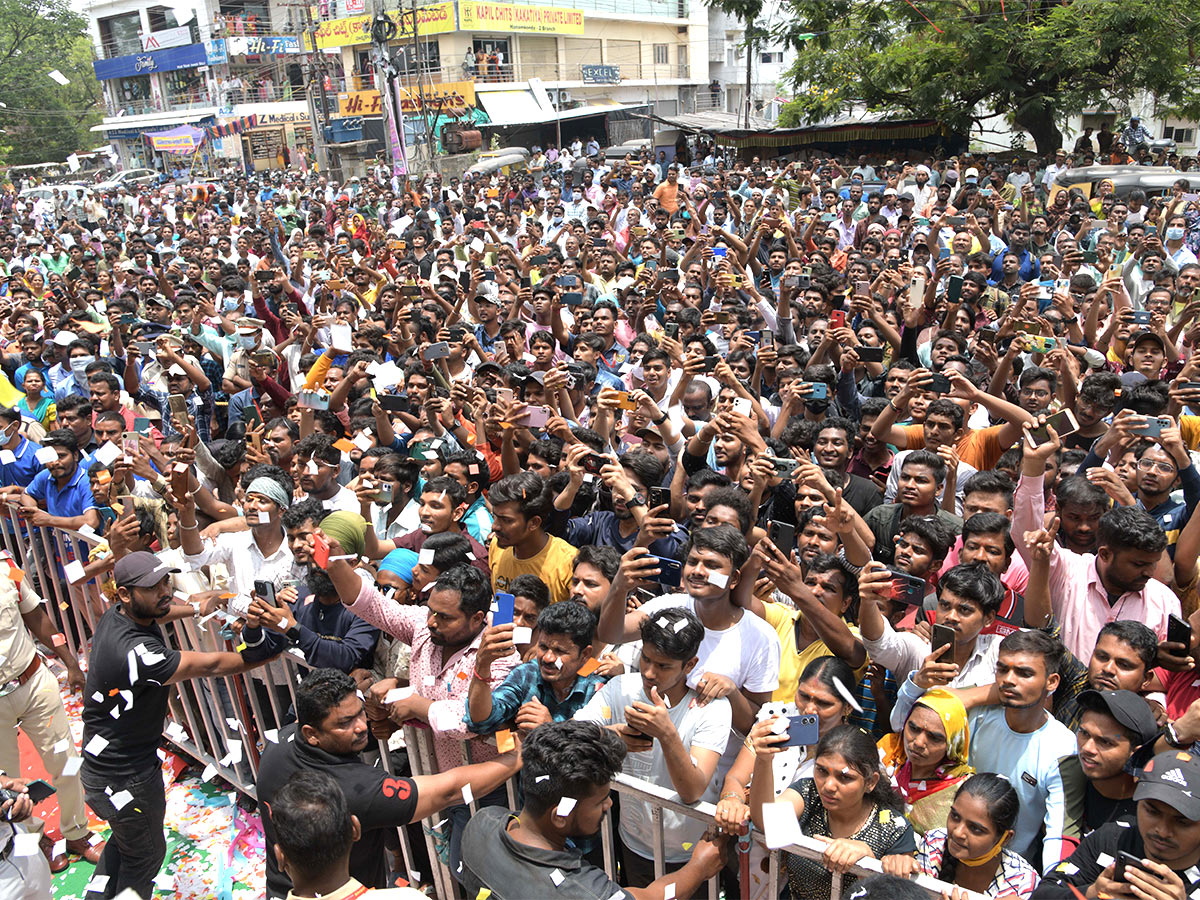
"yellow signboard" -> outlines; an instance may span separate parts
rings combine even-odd
[[[315,38],[317,50],[370,43],[371,15],[363,15],[319,22],[316,27]],[[428,35],[453,32],[457,29],[453,2],[445,2],[417,8],[418,35]],[[393,40],[401,40],[412,37],[412,11],[398,11],[388,14],[397,25],[399,31]],[[305,34],[306,47],[312,51],[312,35]]]
[[[568,8],[533,6],[475,0],[459,0],[460,30],[468,31],[541,33],[546,34],[579,35],[584,34],[584,15],[582,11]]]
[[[425,106],[431,110],[443,110],[460,109],[475,103],[475,90],[473,82],[463,81],[430,85],[424,87]],[[380,92],[373,90],[338,93],[338,115],[343,118],[356,116],[373,117],[382,115]],[[415,115],[422,111],[420,93],[417,88],[400,87],[402,114]]]

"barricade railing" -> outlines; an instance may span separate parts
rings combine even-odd
[[[300,651],[293,647],[265,666],[243,674],[181,682],[170,700],[166,736],[169,742],[205,766],[205,778],[218,775],[249,798],[257,799],[255,787],[261,754],[293,716],[296,686],[309,669]],[[47,602],[48,612],[71,652],[82,659],[97,621],[110,604],[101,591],[102,576],[80,577],[74,563],[87,566],[88,552],[101,541],[94,532],[33,526],[19,517],[14,506],[5,505],[3,545],[34,588]],[[619,773],[612,788],[626,802],[651,802],[655,878],[665,874],[664,810],[710,825],[715,824],[713,803],[682,804],[669,789]],[[234,649],[223,612],[197,619],[184,618],[165,624],[166,641],[179,649],[209,651]],[[736,842],[737,853],[748,853],[750,842],[759,844],[768,857],[768,897],[778,897],[785,853],[819,861],[827,845],[812,837],[773,851],[766,847],[762,834],[752,830],[749,842]],[[463,894],[448,866],[439,861],[434,834],[447,823],[440,812],[420,822],[431,867],[430,879],[439,900],[459,900]],[[438,769],[430,730],[406,723],[403,736],[412,776],[437,774]],[[600,829],[605,871],[616,881],[617,861],[613,817],[607,813]],[[409,878],[419,874],[407,828],[399,827],[400,850]],[[936,900],[951,886],[924,875],[910,879]],[[849,870],[856,877],[881,872],[880,861],[868,858]],[[386,740],[377,743],[382,767],[394,775]],[[830,900],[841,900],[843,876],[833,873]],[[517,784],[514,778],[507,785],[509,809],[517,810]],[[471,763],[474,740],[461,742],[462,762]],[[718,898],[718,877],[708,881],[709,900]],[[983,900],[982,896],[964,891],[965,900]],[[742,884],[742,897],[749,897],[749,884]],[[473,816],[478,806],[473,798],[469,808]]]

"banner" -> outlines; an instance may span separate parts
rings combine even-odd
[[[371,15],[362,15],[320,22],[315,29],[315,50],[370,43]],[[456,28],[453,0],[417,8],[418,35],[428,35],[454,32]],[[394,40],[403,40],[412,37],[412,11],[388,13],[390,18],[397,24],[398,32]],[[306,34],[305,41],[308,49],[312,50],[313,35]]]
[[[186,45],[192,43],[191,35],[189,26],[180,26],[140,35],[143,51],[151,51]]]
[[[184,125],[176,128],[160,132],[146,133],[144,136],[154,151],[176,153],[191,153],[198,149],[205,136],[205,130]]]
[[[425,106],[432,111],[440,109],[445,112],[464,109],[475,104],[475,87],[473,82],[465,81],[430,85],[424,87]],[[342,117],[355,116],[376,117],[382,114],[380,93],[374,89],[337,94],[337,114]],[[420,91],[415,87],[403,87],[397,83],[396,90],[403,115],[415,115],[422,112]]]
[[[202,66],[209,64],[206,53],[205,44],[196,43],[181,47],[176,47],[139,54],[94,61],[93,66],[97,79],[102,80],[171,71]]]
[[[459,0],[460,29],[464,31],[513,32],[571,35],[582,35],[584,31],[584,15],[582,11],[568,8],[533,6],[473,0]]]
[[[263,36],[232,36],[226,39],[229,54],[273,55],[298,54],[302,52],[300,38],[294,35],[265,35]]]
[[[228,64],[228,50],[225,38],[211,39],[205,42],[205,51],[208,65]]]

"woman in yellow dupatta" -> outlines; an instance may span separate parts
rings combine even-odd
[[[925,693],[912,710],[900,734],[889,734],[879,741],[883,764],[910,808],[908,818],[917,832],[923,834],[930,829],[944,826],[957,787],[974,771],[968,763],[969,733],[966,710],[958,698],[946,690],[935,689]]]

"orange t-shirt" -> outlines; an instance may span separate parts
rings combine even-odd
[[[980,471],[994,468],[1005,448],[1000,446],[998,434],[1004,425],[998,425],[978,430],[968,428],[958,440],[955,449],[961,461]],[[923,424],[902,426],[907,436],[906,446],[902,449],[912,450],[923,449],[925,445]]]
[[[656,188],[653,195],[660,205],[672,215],[678,210],[679,206],[678,202],[679,188],[678,183],[672,184],[668,181],[665,181]]]

